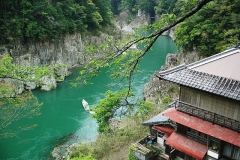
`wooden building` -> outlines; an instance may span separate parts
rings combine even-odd
[[[197,159],[216,160],[240,160],[240,49],[238,45],[223,52],[188,65],[181,65],[168,70],[159,72],[158,77],[164,80],[179,84],[180,88],[179,99],[172,103],[170,108],[142,124],[150,126],[151,134],[156,136],[158,138],[156,142],[164,147],[165,154],[169,155],[169,159],[175,159],[175,158],[187,160]],[[166,129],[174,129],[172,133],[166,131]]]

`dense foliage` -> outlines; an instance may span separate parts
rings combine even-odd
[[[123,9],[127,9],[131,11],[133,13],[137,13],[138,9],[139,9],[149,14],[150,14],[151,17],[155,17],[156,13],[157,15],[168,14],[173,13],[174,8],[177,1],[178,0],[111,0],[111,8],[113,13],[115,14],[119,14]],[[182,2],[178,2],[181,4],[182,4]]]
[[[93,116],[97,121],[99,126],[98,127],[98,131],[100,132],[104,132],[106,133],[110,131],[109,120],[114,117],[114,115],[117,110],[118,109],[122,107],[120,106],[126,106],[124,99],[127,92],[127,90],[123,90],[116,93],[116,94],[110,91],[107,91],[106,94],[106,98],[102,99],[99,104],[98,104],[93,107],[94,109],[95,114],[93,114]]]
[[[73,149],[69,155],[71,160],[80,155],[89,156],[87,155],[92,155],[95,159],[100,160],[113,160],[124,159],[132,158],[131,160],[133,160],[133,157],[129,153],[128,155],[129,149],[129,145],[138,141],[143,138],[143,136],[148,134],[149,132],[149,128],[145,126],[142,125],[142,122],[147,120],[153,116],[161,112],[167,108],[167,105],[162,104],[160,105],[154,105],[153,107],[153,103],[147,105],[151,106],[152,110],[149,110],[143,114],[139,112],[133,115],[124,118],[121,122],[119,129],[114,130],[110,133],[100,134],[95,142],[86,144],[80,144]]]
[[[156,1],[154,0],[112,0],[111,2],[112,12],[115,14],[119,14],[121,10],[127,9],[131,11],[133,13],[137,13],[138,9],[140,9],[148,13],[152,16],[156,16],[155,15],[154,7],[156,6]]]
[[[27,67],[13,64],[12,59],[13,58],[9,56],[5,56],[0,59],[0,78],[10,78],[23,81],[27,81],[40,83],[40,79],[45,76],[49,76],[55,75],[55,78],[60,81],[63,80],[56,74],[59,72],[58,69],[64,68],[67,66],[63,64],[59,64],[49,67],[45,66],[39,67]],[[2,92],[6,92],[0,86],[0,93]],[[10,91],[9,89],[6,90]]]
[[[240,23],[240,0],[230,0],[232,1],[225,0],[219,1],[215,0],[210,3],[192,17],[187,20],[183,22],[177,27],[175,36],[177,45],[185,51],[190,51],[196,48],[202,56],[209,56],[220,52],[224,50],[228,47],[234,45],[239,42],[240,36],[240,31],[239,27]],[[174,16],[174,18],[182,16],[185,14],[201,1],[197,0],[184,1],[182,0],[158,0],[154,1],[150,0],[112,0],[111,3],[112,10],[114,14],[118,14],[122,9],[129,9],[132,13],[136,14],[138,9],[140,9],[150,14],[151,17],[155,17],[155,15],[161,16],[162,20],[166,17]],[[156,22],[155,26],[153,25],[157,30],[159,27],[157,22]]]
[[[234,0],[230,1],[226,0],[219,1],[213,1],[206,6],[192,17],[180,24],[177,28],[175,33],[177,45],[182,47],[186,51],[190,51],[196,48],[200,52],[202,56],[209,56],[220,52],[224,50],[228,47],[232,46],[236,44],[240,41],[240,28],[239,30],[240,22],[240,0]]]
[[[66,34],[71,34],[84,31],[98,28],[104,25],[110,24],[111,20],[110,1],[108,0],[101,1],[97,0],[65,0],[61,1],[53,0],[40,0],[42,1],[34,0],[2,0],[0,3],[0,44],[12,44],[16,40],[20,40],[24,43],[30,40],[46,40],[55,41],[63,35]]]
[[[154,7],[156,14],[160,15],[165,14],[170,14],[174,12],[174,10],[177,0],[157,0],[156,3],[157,5]]]

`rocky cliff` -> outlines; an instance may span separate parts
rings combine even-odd
[[[176,84],[162,80],[159,80],[156,75],[159,71],[156,71],[150,78],[148,82],[144,85],[144,92],[143,90],[145,100],[153,102],[157,104],[161,104],[164,101],[172,101],[177,99],[178,97],[179,92],[179,88]],[[161,67],[160,71],[164,70],[166,70],[173,67],[184,63],[187,64],[194,62],[200,59],[200,58],[197,53],[198,52],[192,51],[194,52],[185,53],[181,52],[178,54],[173,54],[169,53],[166,57],[165,65]]]
[[[98,32],[97,34],[89,33],[71,35],[67,35],[58,39],[58,41],[52,42],[44,41],[46,42],[37,42],[31,41],[24,45],[16,41],[10,50],[3,46],[0,46],[0,59],[6,55],[10,55],[13,59],[13,64],[29,67],[37,67],[48,66],[49,68],[53,68],[50,75],[42,77],[39,82],[31,81],[24,81],[20,79],[0,78],[0,83],[6,86],[11,86],[11,92],[5,93],[0,93],[0,97],[6,96],[10,97],[21,93],[25,90],[31,90],[39,87],[43,90],[48,91],[57,87],[57,82],[64,80],[65,76],[69,75],[69,69],[75,66],[80,66],[84,65],[94,58],[97,58],[101,56],[101,52],[93,54],[84,54],[85,49],[89,45],[93,45],[98,46],[107,39],[111,37],[112,41],[117,39],[122,38],[129,33],[134,33],[134,29],[138,27],[143,24],[150,24],[150,17],[146,14],[139,10],[137,15],[131,17],[128,15],[131,15],[129,11],[123,11],[119,16],[115,18],[116,22],[116,28],[109,28],[105,29],[105,32]],[[164,33],[171,35],[171,31]],[[57,65],[59,67],[54,67]]]
[[[129,15],[130,15],[128,11],[123,11],[116,19],[115,27],[105,28],[105,31],[101,32],[95,32],[96,34],[91,33],[87,33],[71,35],[67,35],[58,39],[58,41],[52,42],[44,41],[46,42],[35,42],[31,41],[24,45],[19,42],[15,42],[10,50],[3,46],[0,46],[0,59],[6,55],[10,55],[13,59],[14,64],[23,66],[28,67],[38,67],[47,66],[50,68],[54,68],[51,74],[47,76],[42,77],[39,82],[31,81],[21,81],[21,79],[0,78],[0,83],[6,86],[11,86],[12,92],[6,94],[0,93],[0,97],[6,96],[10,97],[21,93],[25,90],[31,90],[39,87],[43,90],[48,91],[57,87],[57,82],[64,80],[65,76],[69,75],[69,69],[75,66],[82,66],[89,62],[91,59],[101,57],[101,51],[94,54],[85,54],[86,47],[89,45],[98,46],[107,39],[111,39],[113,42],[117,39],[123,38],[126,34],[131,33],[135,33],[133,29],[138,27],[142,24],[149,24],[149,17],[140,11],[138,13],[136,17],[129,19]],[[115,48],[113,45],[109,47]],[[59,67],[52,67],[57,65]]]
[[[96,35],[88,33],[71,35],[67,35],[61,38],[55,42],[29,42],[23,46],[19,41],[15,43],[10,50],[3,46],[0,46],[0,59],[5,56],[9,55],[13,58],[13,62],[15,65],[19,65],[27,67],[39,67],[46,66],[50,69],[52,73],[50,75],[42,77],[39,82],[31,81],[24,81],[20,79],[0,78],[0,83],[6,85],[11,86],[13,92],[5,94],[0,93],[0,97],[6,96],[9,97],[22,93],[25,90],[31,90],[39,87],[43,90],[48,91],[57,87],[57,82],[64,80],[65,76],[69,75],[69,69],[75,66],[80,66],[84,65],[90,61],[91,59],[96,58],[101,56],[101,51],[93,54],[85,54],[84,51],[88,45],[98,46],[107,39],[111,38],[113,41],[121,36],[111,36],[114,35],[120,35],[122,31],[112,27],[113,28],[108,29],[108,34],[99,31]]]

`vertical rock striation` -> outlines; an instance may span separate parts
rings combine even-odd
[[[156,75],[160,71],[156,71],[150,78],[148,82],[144,85],[143,93],[144,95],[144,99],[148,101],[155,102],[153,103],[160,104],[164,99],[165,98],[169,98],[172,100],[174,100],[178,98],[178,93],[179,88],[176,84],[164,81],[165,80],[159,80]],[[160,70],[166,70],[173,67],[183,63],[187,64],[191,63],[200,59],[196,51],[192,51],[194,52],[174,54],[167,54],[165,64],[166,65],[162,66]]]
[[[43,90],[48,91],[57,87],[57,82],[63,81],[66,76],[70,74],[69,69],[70,69],[76,66],[80,66],[84,65],[94,58],[97,58],[101,56],[101,51],[93,54],[85,54],[84,51],[88,45],[98,46],[102,43],[107,39],[110,38],[114,41],[115,38],[119,38],[100,32],[96,35],[84,34],[84,36],[80,34],[71,35],[67,35],[54,42],[47,42],[49,41],[41,42],[35,42],[31,41],[24,45],[17,41],[9,51],[5,46],[0,46],[0,58],[9,55],[13,58],[13,63],[17,65],[28,67],[40,67],[47,66],[51,71],[50,75],[41,77],[38,82],[26,81],[19,79],[4,78],[0,78],[0,83],[11,86],[13,91],[7,94],[3,93],[0,93],[0,97],[11,97],[16,94],[20,94],[25,90],[30,90],[34,89],[38,87]],[[120,32],[116,30],[116,29],[112,32]],[[112,45],[108,47],[113,47]]]

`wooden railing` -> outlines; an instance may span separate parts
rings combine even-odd
[[[230,118],[217,114],[213,112],[209,111],[206,110],[190,104],[177,100],[176,101],[170,104],[169,107],[174,107],[178,110],[184,112],[188,114],[193,115],[200,118],[216,124],[223,126],[236,131],[239,132],[240,132],[240,122]]]
[[[188,138],[198,142],[207,146],[207,138],[205,138],[201,136],[200,136],[188,131],[187,134],[187,136]]]

